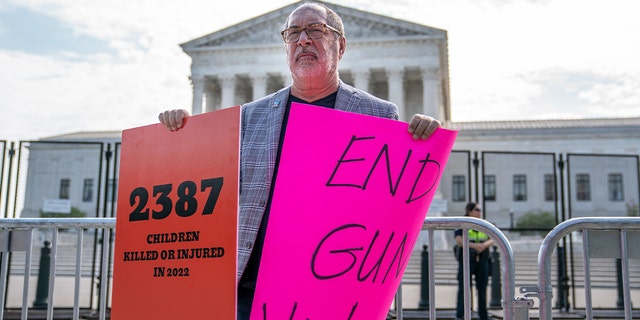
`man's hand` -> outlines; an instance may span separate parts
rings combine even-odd
[[[431,117],[424,115],[420,114],[416,114],[412,116],[409,124],[408,131],[412,134],[414,139],[419,139],[426,140],[437,128],[441,127],[441,123],[437,120]]]
[[[163,112],[159,114],[158,118],[160,122],[168,129],[172,131],[175,131],[183,127],[186,123],[187,119],[190,115],[189,112],[183,109],[175,109],[173,110],[168,110]]]

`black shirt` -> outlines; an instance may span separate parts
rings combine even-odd
[[[254,290],[257,279],[260,261],[263,249],[271,203],[273,195],[283,143],[291,105],[294,102],[314,105],[334,109],[337,96],[337,91],[325,97],[312,102],[307,102],[290,94],[287,102],[280,135],[276,159],[268,201],[257,236],[252,253],[248,262],[245,270],[240,281],[240,285]]]

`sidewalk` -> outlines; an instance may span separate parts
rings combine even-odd
[[[616,289],[592,288],[592,309],[612,309],[616,307],[618,294]],[[454,309],[456,305],[457,286],[436,286],[436,294],[435,301],[437,309]],[[420,299],[420,285],[402,285],[403,305],[403,309],[414,309],[418,308]],[[581,289],[576,289],[576,304],[575,309],[584,309],[586,305],[585,300],[585,292]],[[640,290],[631,290],[631,295],[632,307],[640,306]],[[539,308],[539,300],[533,297],[534,303],[534,308]],[[568,303],[573,304],[571,295]],[[490,301],[490,288],[487,296]],[[554,306],[556,301],[555,296],[553,300]],[[518,292],[518,287],[515,291]]]
[[[623,310],[615,310],[618,295],[615,289],[592,288],[592,294],[594,318],[605,319],[624,319]],[[70,310],[73,306],[73,290],[75,285],[73,277],[56,277],[53,302],[56,307],[54,319],[69,319]],[[440,285],[435,287],[435,306],[437,319],[454,319],[456,302],[457,286],[453,285]],[[428,319],[429,310],[418,310],[420,299],[420,286],[415,284],[403,284],[402,289],[402,307],[404,311],[404,320],[419,319]],[[5,319],[20,319],[20,309],[22,305],[22,288],[24,281],[22,276],[10,276],[10,290],[7,296],[7,309],[14,309],[5,312]],[[585,319],[585,297],[584,290],[576,290],[576,306],[568,313],[553,312],[553,319]],[[85,316],[83,319],[87,319],[89,300],[91,282],[89,278],[83,278],[80,285],[79,304]],[[33,275],[30,279],[29,296],[26,303],[32,308],[38,278]],[[46,310],[33,310],[29,309],[29,319],[46,319]],[[529,313],[530,319],[538,319],[539,300],[534,298],[534,308]],[[503,319],[502,309],[490,309],[489,313],[493,319]],[[631,290],[631,296],[632,306],[637,304],[640,299],[640,290]],[[633,319],[640,319],[640,310],[634,310]],[[94,288],[94,305],[97,300],[98,290]],[[390,312],[390,319],[395,319],[395,312]],[[569,296],[569,303],[573,305],[573,299]]]

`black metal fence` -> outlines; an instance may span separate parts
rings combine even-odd
[[[541,239],[556,225],[572,217],[609,216],[613,217],[638,215],[638,203],[640,199],[639,154],[585,154],[549,152],[520,152],[453,150],[440,185],[441,197],[447,204],[446,216],[461,216],[467,201],[478,201],[484,209],[484,217],[505,233],[510,240],[536,238]],[[23,141],[15,142],[0,140],[2,155],[0,159],[0,218],[39,217],[48,213],[43,208],[43,199],[68,200],[76,213],[89,217],[116,217],[116,212],[120,143],[108,143],[92,141]],[[565,281],[557,285],[570,289],[575,300],[575,288],[582,284],[575,281],[581,272],[574,260],[578,260],[573,237],[567,237],[560,244],[562,255],[559,267],[567,272],[557,278]],[[98,270],[103,262],[97,248],[88,270]],[[102,243],[101,234],[96,233],[92,242],[95,247]],[[568,308],[569,301],[559,301],[557,308]],[[91,299],[86,307],[93,308],[96,302]]]

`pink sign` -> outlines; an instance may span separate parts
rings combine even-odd
[[[291,109],[278,170],[251,319],[307,319],[362,320],[385,319],[444,169],[457,132],[440,128],[427,140],[414,140],[407,131],[408,123],[293,103]]]

